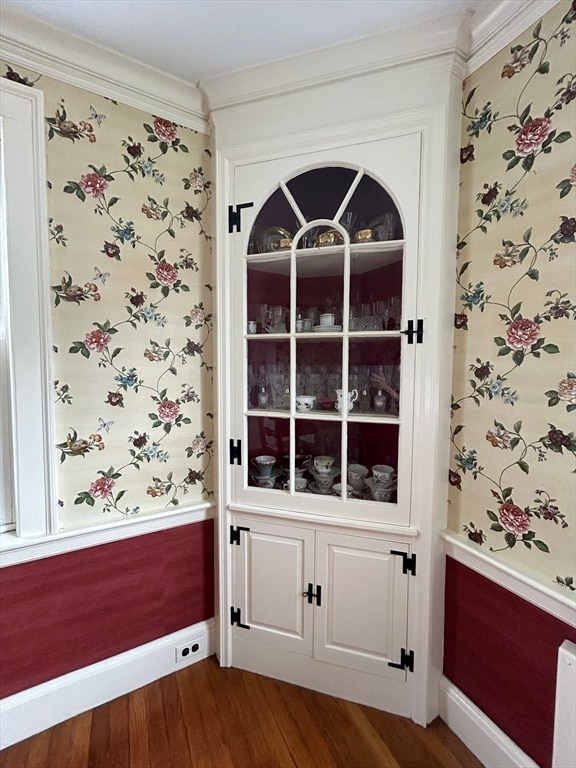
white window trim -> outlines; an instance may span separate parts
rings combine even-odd
[[[22,539],[54,533],[57,527],[56,484],[51,452],[54,441],[53,407],[51,403],[52,379],[50,351],[51,333],[49,305],[49,259],[47,189],[44,114],[44,101],[42,92],[2,78],[0,83],[2,126],[2,162],[5,182],[6,232],[0,246],[7,249],[7,272],[9,307],[9,389],[10,417],[8,422],[12,447],[12,460],[8,462],[12,480],[12,502],[17,536]]]

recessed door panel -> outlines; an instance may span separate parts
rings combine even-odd
[[[323,606],[316,609],[315,642],[315,657],[320,660],[388,677],[403,679],[406,671],[389,666],[389,662],[395,663],[400,659],[401,649],[406,647],[407,597],[408,576],[402,570],[403,559],[390,551],[407,551],[406,546],[376,539],[320,532],[317,536],[317,580],[323,587]]]
[[[241,545],[235,548],[236,599],[234,608],[241,608],[241,623],[247,625],[250,629],[234,626],[234,632],[247,639],[276,646],[299,653],[312,654],[312,633],[313,607],[302,594],[313,579],[313,559],[314,533],[308,530],[279,525],[249,522],[238,523],[251,530],[241,532]]]

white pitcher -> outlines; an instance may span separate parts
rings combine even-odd
[[[358,399],[358,390],[354,389],[348,392],[348,405],[347,409],[349,413],[352,410],[354,402]],[[337,395],[337,401],[335,405],[336,409],[341,412],[343,405],[342,400],[343,391],[340,389],[336,389],[335,391]]]

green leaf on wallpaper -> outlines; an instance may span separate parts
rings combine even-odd
[[[515,545],[517,540],[514,534],[507,532],[506,532],[504,537],[507,544],[512,549]]]
[[[539,279],[540,274],[538,269],[533,268],[529,270],[528,269],[527,276],[531,279],[536,281],[540,280]]]
[[[520,420],[514,424],[513,429],[516,434],[520,434],[521,429],[522,425],[522,421]]]
[[[520,459],[517,463],[519,467],[525,474],[529,474],[529,466],[525,461],[521,460]]]
[[[454,428],[453,432],[453,436],[455,436],[460,433],[459,432],[463,430],[464,426],[462,425],[458,425]]]
[[[464,106],[464,108],[466,108],[472,99],[477,89],[477,87],[476,87],[471,90],[466,99]]]
[[[494,512],[490,510],[486,510],[488,516],[490,520],[497,523],[498,521],[498,516]]]
[[[523,241],[529,244],[531,236],[532,232],[532,228],[529,228],[523,235]]]
[[[109,208],[116,204],[119,200],[119,198],[117,197],[112,197],[108,202],[108,208]]]
[[[499,523],[492,523],[492,526],[491,524],[490,529],[496,532],[501,532],[504,530],[501,524]]]
[[[166,231],[174,240],[176,237],[175,233],[173,229],[169,227]]]
[[[522,306],[522,302],[519,302],[515,305],[514,305],[510,311],[511,316],[513,319],[516,318],[520,311]]]
[[[570,193],[573,185],[571,183],[569,179],[565,179],[558,184],[556,188],[561,190],[559,197],[561,199]]]
[[[126,491],[127,490],[122,490],[117,494],[116,499],[116,503],[125,495]]]
[[[506,342],[504,338],[500,337],[494,337],[494,341],[497,346],[505,346],[506,344]]]
[[[560,352],[559,348],[556,344],[548,343],[550,344],[545,344],[542,348],[546,353],[551,354],[556,354]]]
[[[554,138],[554,142],[557,143],[562,143],[570,139],[572,134],[568,131],[563,131]]]
[[[505,346],[504,345],[498,352],[498,356],[504,356],[508,354],[512,351],[509,347]]]
[[[536,547],[541,551],[547,553],[549,553],[549,548],[543,541],[539,540],[534,540],[533,542]]]
[[[506,151],[502,154],[503,159],[508,160],[513,159],[516,155],[516,154],[514,150],[511,149]]]
[[[535,155],[533,154],[532,154],[525,156],[522,162],[522,167],[526,172],[530,171],[533,165],[535,160]]]
[[[526,122],[530,115],[530,109],[531,111],[532,103],[528,104],[519,117],[519,120],[522,126]]]
[[[537,68],[536,72],[540,74],[548,74],[550,69],[550,67],[549,62],[545,61],[540,64],[541,65]]]
[[[525,258],[528,254],[530,249],[528,245],[520,251],[519,256],[519,260],[521,264]]]
[[[542,21],[540,20],[534,29],[532,35],[534,39],[538,39],[539,38],[542,25]]]
[[[521,156],[516,156],[507,164],[506,171],[510,170],[520,163],[522,159]]]
[[[523,363],[524,359],[525,356],[523,351],[521,350],[517,350],[513,352],[512,358],[513,360],[516,365],[519,366]]]
[[[512,487],[507,487],[502,490],[502,497],[505,501],[506,500],[511,497],[513,489]]]

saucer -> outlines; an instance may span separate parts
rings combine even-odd
[[[341,325],[336,325],[332,326],[328,325],[316,325],[313,329],[316,333],[320,332],[331,333],[339,332],[343,329]]]
[[[326,479],[331,477],[335,477],[341,474],[341,468],[339,467],[332,466],[330,470],[326,472],[319,472],[312,463],[309,469],[310,473],[316,478]]]
[[[315,481],[311,481],[308,485],[308,489],[313,493],[319,495],[331,495],[332,493],[332,488],[330,488],[325,491],[320,490],[317,485]]]

